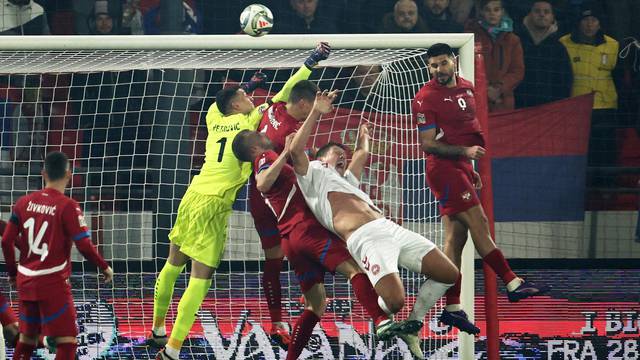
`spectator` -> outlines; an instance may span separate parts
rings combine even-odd
[[[560,42],[566,47],[572,66],[573,76],[572,97],[593,92],[595,96],[593,107],[591,132],[589,144],[589,166],[610,166],[614,164],[615,142],[616,113],[618,97],[612,74],[616,67],[619,45],[616,40],[604,34],[600,26],[601,13],[592,8],[586,8],[581,11],[579,20],[573,32],[560,38]]]
[[[273,30],[274,33],[295,34],[314,34],[318,33],[331,34],[337,32],[337,27],[334,16],[329,16],[321,12],[327,10],[322,8],[322,4],[320,0],[289,0],[289,7],[280,14],[274,14],[276,23]]]
[[[114,23],[113,19],[108,10],[108,1],[104,0],[99,0],[95,2],[94,11],[94,15],[88,19],[89,27],[91,34],[100,35],[112,35],[120,33],[114,29]]]
[[[522,44],[524,55],[525,74],[522,82],[517,88],[515,94],[516,108],[529,107],[569,97],[571,90],[571,67],[566,49],[559,41],[558,25],[555,19],[555,12],[550,0],[538,0],[533,2],[532,6],[528,15],[524,17],[522,24],[516,30]]]
[[[480,0],[480,20],[470,20],[464,29],[475,34],[476,42],[481,43],[485,62],[485,68],[488,84],[489,111],[507,110],[516,108],[513,92],[524,76],[524,70],[523,51],[519,37],[513,33],[513,22],[504,11],[501,0]]]
[[[382,24],[382,33],[425,33],[430,31],[418,12],[418,8],[414,0],[398,0],[394,6],[393,12],[386,13],[383,17]]]
[[[451,0],[450,3],[449,9],[453,15],[454,21],[462,25],[466,23],[469,18],[474,6],[474,0]]]
[[[0,24],[0,35],[46,35],[50,34],[47,17],[43,7],[31,0],[0,0],[2,8],[2,24]]]
[[[449,9],[450,1],[448,0],[423,0],[424,9],[424,13],[423,17],[428,26],[430,31],[434,33],[459,33],[463,32],[463,26],[455,21]]]

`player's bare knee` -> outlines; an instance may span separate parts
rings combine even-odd
[[[19,341],[25,344],[32,345],[37,345],[38,341],[38,337],[37,335],[29,336],[31,335],[26,335],[21,333],[19,336]]]
[[[56,344],[69,343],[73,344],[77,344],[77,340],[76,337],[68,336],[64,336],[60,337],[55,337],[54,340]]]
[[[283,251],[280,245],[276,245],[276,246],[270,248],[264,249],[265,258],[268,259],[281,259],[285,256],[284,255]]]
[[[401,294],[393,294],[393,295],[383,299],[385,302],[389,311],[393,313],[397,313],[398,312],[404,307],[405,299],[404,293],[399,293]]]
[[[343,262],[336,267],[336,271],[344,276],[348,279],[350,280],[355,276],[360,273],[363,273],[363,271],[353,259],[350,259]]]

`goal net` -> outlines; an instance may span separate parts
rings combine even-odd
[[[4,37],[0,49],[0,107],[2,114],[0,144],[0,215],[5,221],[16,198],[41,187],[40,169],[46,152],[61,149],[73,160],[73,178],[67,193],[82,204],[97,248],[116,270],[113,287],[101,284],[94,268],[74,253],[72,284],[80,329],[78,354],[81,359],[150,359],[157,351],[143,346],[152,324],[154,282],[168,255],[168,235],[176,216],[178,205],[192,177],[198,173],[203,163],[206,134],[205,116],[217,90],[229,84],[248,80],[257,69],[267,73],[271,81],[253,94],[256,105],[278,91],[318,41],[329,41],[334,51],[310,77],[323,89],[340,89],[336,111],[322,117],[311,145],[319,146],[332,139],[353,147],[361,121],[373,124],[371,155],[362,179],[364,189],[388,217],[442,245],[443,233],[435,200],[425,184],[425,158],[418,145],[418,133],[412,121],[410,105],[413,96],[428,79],[424,55],[429,44],[447,42],[459,49],[462,75],[473,80],[473,40],[471,34],[419,35],[325,36],[268,36],[259,40],[244,36],[152,37]],[[269,317],[261,286],[262,250],[247,208],[246,188],[239,192],[231,219],[225,257],[181,353],[185,358],[246,359],[283,359],[286,353],[268,341]],[[410,359],[407,347],[400,339],[385,343],[374,340],[370,321],[353,296],[347,280],[340,276],[326,278],[328,309],[301,357],[311,359]],[[431,359],[458,358],[459,344],[457,332],[434,321],[444,305],[439,303],[427,316],[422,334],[424,353]],[[282,271],[284,320],[292,323],[301,312],[300,291],[292,271]],[[402,270],[409,308],[424,278]],[[186,287],[188,270],[179,277],[166,323],[170,326],[176,315],[177,301]],[[16,294],[8,289],[5,273],[1,290],[16,304]],[[40,358],[53,359],[46,350],[38,350]],[[405,310],[397,318],[407,317]]]

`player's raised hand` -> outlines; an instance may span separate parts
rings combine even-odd
[[[241,88],[246,92],[244,93],[248,93],[252,92],[262,84],[266,83],[267,79],[267,75],[263,73],[258,71],[259,72],[255,72],[249,81],[241,85]]]
[[[102,273],[104,277],[104,283],[107,284],[111,282],[113,278],[114,273],[111,267],[107,267],[106,269],[102,271]]]
[[[337,96],[337,90],[330,91],[326,90],[316,92],[316,97],[314,102],[313,109],[323,114],[327,114],[333,110],[333,102]]]
[[[293,132],[285,137],[285,143],[283,151],[283,153],[288,153],[290,148],[291,143],[297,132]]]
[[[325,60],[329,57],[331,50],[330,45],[326,42],[320,42],[309,56],[305,61],[304,64],[310,69],[316,66],[320,61]]]
[[[473,146],[469,147],[465,147],[464,150],[464,156],[468,158],[473,160],[477,160],[481,158],[485,155],[486,151],[483,147],[479,146]]]

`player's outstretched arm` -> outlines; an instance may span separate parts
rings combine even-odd
[[[320,42],[305,61],[303,66],[287,80],[284,86],[271,100],[272,103],[283,101],[288,101],[291,90],[295,84],[302,80],[308,79],[311,74],[312,70],[319,62],[328,58],[331,52],[331,48],[327,42]]]
[[[419,132],[420,143],[422,150],[429,154],[432,154],[444,157],[454,157],[463,156],[473,160],[477,160],[484,156],[486,150],[480,146],[473,146],[469,147],[452,145],[436,140],[436,128],[433,128]]]
[[[369,122],[364,124],[360,125],[356,147],[356,149],[353,155],[352,160],[347,169],[359,180],[369,155],[370,151],[370,126]]]
[[[317,93],[312,110],[292,140],[290,147],[290,154],[295,172],[300,175],[306,175],[308,170],[309,162],[305,149],[307,142],[321,115],[331,112],[333,109],[333,102],[338,94],[336,90],[329,92],[326,90]]]
[[[260,192],[264,193],[269,191],[279,176],[283,167],[286,163],[289,155],[289,147],[295,133],[292,133],[287,136],[285,140],[285,145],[284,149],[278,157],[269,167],[264,170],[260,171],[255,175],[256,183],[256,187]]]

